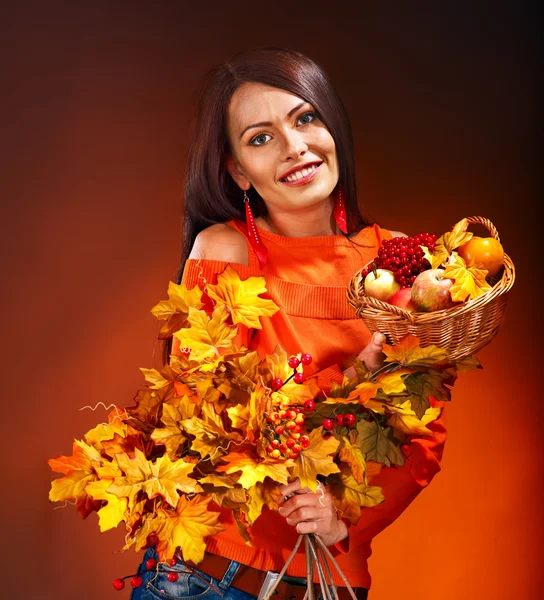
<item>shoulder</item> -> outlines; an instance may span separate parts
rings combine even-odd
[[[396,237],[408,237],[407,234],[401,232],[395,231],[390,230],[389,232],[392,236],[393,238]]]
[[[215,224],[201,231],[197,236],[188,259],[199,259],[231,262],[248,266],[248,252],[247,241],[244,235],[226,224]]]

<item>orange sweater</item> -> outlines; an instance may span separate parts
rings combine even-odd
[[[231,264],[243,280],[251,276],[265,276],[268,294],[281,309],[271,317],[261,319],[263,329],[250,332],[249,348],[258,351],[261,356],[273,352],[278,343],[288,354],[309,353],[313,356],[312,371],[319,371],[318,382],[325,390],[335,381],[342,381],[342,371],[370,340],[371,336],[363,321],[356,317],[346,298],[346,287],[355,272],[376,256],[381,240],[392,238],[389,232],[375,225],[365,228],[350,240],[338,235],[298,238],[289,238],[258,229],[268,251],[268,262],[262,272],[248,242],[249,265]],[[376,507],[364,508],[357,526],[349,525],[349,541],[334,545],[331,550],[351,585],[369,588],[371,583],[367,562],[371,552],[371,539],[397,518],[440,469],[439,463],[445,439],[443,417],[427,426],[435,432],[435,438],[425,437],[414,439],[405,452],[407,459],[404,466],[383,468],[371,483],[381,487],[386,500]],[[266,510],[251,528],[253,546],[249,547],[242,540],[229,510],[222,510],[221,520],[226,530],[209,539],[206,550],[259,569],[281,571],[298,537],[295,528],[289,525],[278,513]],[[182,280],[189,288],[209,282],[216,283],[216,276],[224,270],[228,262],[190,259],[186,264]],[[299,577],[306,577],[304,548],[291,562],[288,574]],[[228,222],[230,226],[245,234],[245,223]],[[179,353],[179,342],[174,338],[173,353]],[[342,580],[334,574],[335,584],[342,586]]]

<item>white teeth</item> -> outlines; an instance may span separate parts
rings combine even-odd
[[[316,170],[319,165],[314,164],[307,168],[304,168],[290,175],[285,178],[286,181],[291,181],[291,182],[299,180],[304,177],[306,176],[313,171]]]

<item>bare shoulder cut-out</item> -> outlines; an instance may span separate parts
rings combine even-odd
[[[188,259],[199,259],[231,262],[248,266],[248,250],[246,238],[238,231],[225,224],[215,224],[200,232],[197,236]]]

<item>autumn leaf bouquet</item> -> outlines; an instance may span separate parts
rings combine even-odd
[[[261,297],[267,290],[262,276],[242,280],[229,265],[213,285],[208,283],[203,290],[169,282],[168,299],[157,304],[151,312],[163,322],[159,337],[177,337],[182,352],[161,369],[141,369],[145,382],[130,407],[112,409],[107,419],[86,433],[83,440],[74,441],[72,455],[49,459],[50,469],[63,475],[52,482],[49,500],[74,504],[84,519],[95,510],[102,533],[123,523],[127,534],[124,549],[155,547],[161,561],[171,560],[179,546],[185,561],[201,562],[206,548],[206,538],[222,531],[219,508],[231,510],[242,538],[251,545],[251,527],[266,508],[277,510],[280,486],[298,477],[302,485],[315,491],[319,481],[329,488],[340,516],[355,525],[363,510],[384,501],[382,490],[371,482],[382,467],[404,464],[403,444],[409,443],[412,436],[433,436],[427,425],[441,414],[441,401],[447,401],[458,371],[480,366],[475,358],[452,363],[445,350],[433,345],[421,348],[417,339],[409,334],[396,346],[385,346],[385,367],[371,373],[360,360],[354,362],[353,376],[325,391],[318,387],[310,354],[287,355],[280,347],[265,357],[243,346],[244,332],[261,328],[261,318],[271,317],[278,309],[272,300]],[[125,584],[118,579],[117,590]]]

